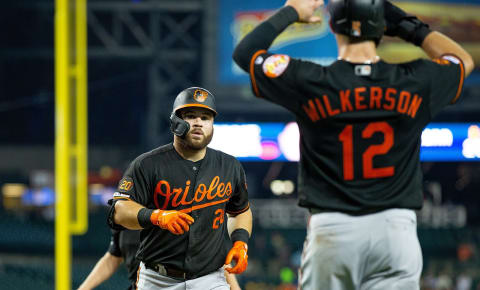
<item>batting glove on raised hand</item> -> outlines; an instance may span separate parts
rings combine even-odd
[[[406,41],[414,44],[421,47],[422,42],[431,31],[429,28],[428,24],[422,22],[415,16],[407,13],[389,1],[385,1],[384,12],[384,16],[386,23],[386,28],[384,34],[388,36],[398,37]]]
[[[176,235],[180,235],[185,233],[185,232],[189,231],[189,226],[195,221],[190,215],[183,213],[179,211],[171,210],[162,210],[158,209],[154,211],[150,217],[150,220],[153,224],[158,226],[163,229],[167,230]]]
[[[241,241],[236,241],[233,246],[231,250],[229,252],[226,259],[225,264],[228,265],[232,262],[232,258],[235,262],[236,260],[236,264],[233,268],[228,266],[224,269],[230,273],[236,274],[240,274],[245,271],[248,265],[248,257],[247,253],[248,249],[248,245],[245,242]]]

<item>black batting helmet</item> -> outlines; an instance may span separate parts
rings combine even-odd
[[[213,113],[214,117],[217,115],[216,109],[215,100],[214,96],[207,90],[203,88],[197,87],[190,87],[180,92],[177,96],[175,100],[173,105],[173,109],[170,117],[171,129],[172,133],[180,137],[184,137],[188,132],[191,126],[185,121],[184,121],[178,113],[180,109],[191,107],[197,107],[204,108],[209,110]]]
[[[329,0],[328,9],[330,16],[330,26],[335,33],[342,34],[355,38],[362,39],[380,40],[383,35],[385,27],[384,10],[384,0]]]

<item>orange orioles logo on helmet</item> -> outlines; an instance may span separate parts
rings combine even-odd
[[[355,36],[360,37],[361,35],[361,22],[359,21],[352,21],[352,35]]]
[[[200,102],[204,102],[207,98],[209,93],[203,90],[198,89],[194,91],[194,93],[193,97],[196,101]]]

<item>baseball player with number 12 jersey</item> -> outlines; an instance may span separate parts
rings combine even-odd
[[[277,36],[293,22],[315,23],[323,20],[313,12],[324,4],[321,0],[288,0],[283,8],[244,37],[235,50],[233,58],[241,68],[250,74],[252,88],[255,95],[280,105],[294,113],[300,130],[299,205],[309,209],[311,213],[301,266],[300,288],[310,290],[329,289],[373,290],[388,289],[418,289],[422,265],[422,255],[416,232],[416,216],[414,210],[422,207],[422,177],[419,158],[421,131],[443,107],[458,100],[461,93],[464,79],[472,70],[474,66],[471,56],[456,43],[441,33],[430,30],[426,24],[385,0],[329,0],[330,26],[337,40],[339,59],[328,66],[292,58],[288,55],[270,53],[268,49]],[[386,63],[377,56],[376,48],[384,34],[397,37],[421,47],[432,60],[421,59],[399,64]]]

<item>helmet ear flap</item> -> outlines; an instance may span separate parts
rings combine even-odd
[[[170,125],[171,132],[175,135],[179,137],[184,138],[190,129],[190,127],[189,123],[177,116],[175,112],[172,112],[171,116],[170,117],[170,121],[171,127]]]

